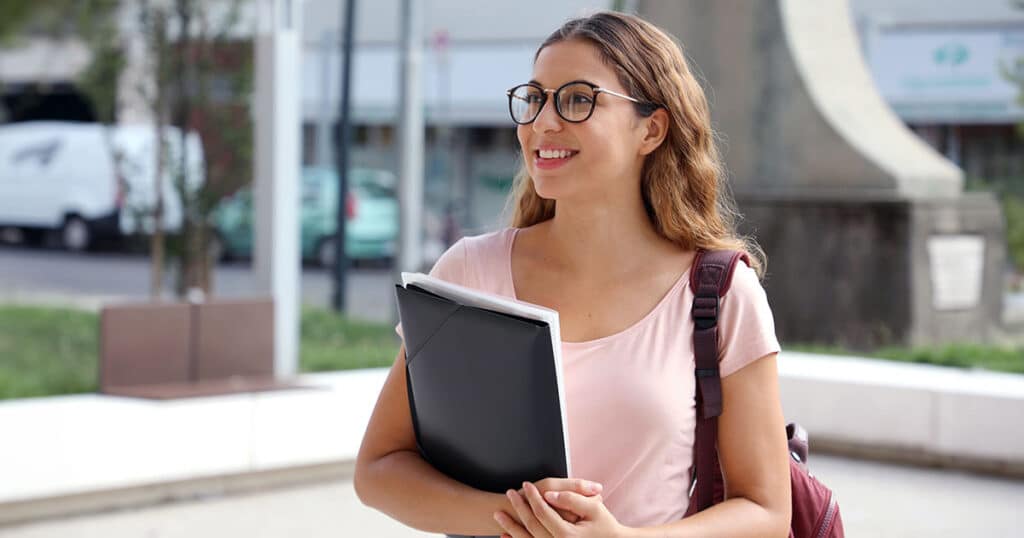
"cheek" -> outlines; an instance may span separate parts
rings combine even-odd
[[[586,150],[587,161],[591,163],[599,163],[602,167],[621,158],[620,155],[622,149],[622,145],[618,140],[617,134],[612,130],[596,129],[587,133],[584,139],[581,140],[583,146]]]
[[[522,125],[517,127],[516,132],[521,151],[525,152],[530,145],[530,140],[531,130],[529,125]]]

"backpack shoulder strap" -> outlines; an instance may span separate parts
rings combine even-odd
[[[690,276],[690,285],[694,294],[692,317],[694,322],[693,345],[695,358],[697,424],[694,451],[694,476],[696,480],[696,498],[691,500],[688,514],[708,508],[715,502],[721,502],[722,491],[716,446],[717,442],[717,417],[722,413],[722,396],[718,358],[718,323],[720,300],[728,291],[736,264],[742,259],[749,264],[749,257],[744,252],[727,250],[707,251],[701,250],[696,254]]]
[[[694,346],[698,394],[703,400],[702,405],[698,410],[701,418],[713,418],[721,414],[721,394],[718,364],[718,333],[717,328],[720,300],[728,291],[736,264],[742,259],[749,264],[749,259],[745,253],[738,251],[721,250],[717,251],[697,251],[690,277],[690,285],[694,295],[692,314],[694,322]]]

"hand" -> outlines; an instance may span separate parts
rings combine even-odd
[[[543,496],[532,483],[524,483],[525,497],[510,489],[507,494],[522,524],[503,512],[494,513],[495,519],[505,532],[502,538],[554,538],[577,537],[599,537],[603,538],[623,535],[626,530],[607,509],[600,495],[587,497],[571,491],[549,492]],[[574,524],[566,521],[559,516],[555,507],[580,515],[580,520]]]
[[[540,491],[541,496],[550,491],[560,492],[565,491],[575,492],[585,496],[590,496],[600,494],[604,487],[599,483],[581,479],[555,478],[546,478],[533,483],[536,488]],[[556,511],[562,518],[571,523],[575,523],[580,519],[579,515],[566,510],[556,509]],[[525,490],[521,488],[518,491],[519,495],[525,497]]]

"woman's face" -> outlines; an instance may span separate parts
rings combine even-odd
[[[643,156],[641,152],[644,124],[638,118],[631,101],[604,93],[598,94],[592,115],[581,123],[570,123],[557,114],[553,92],[549,96],[534,122],[518,126],[517,134],[527,168],[539,196],[546,199],[587,198],[611,198],[623,192],[637,188]],[[611,68],[602,61],[597,48],[584,40],[570,40],[553,44],[541,50],[534,65],[533,81],[546,89],[556,89],[568,82],[582,80],[622,94],[627,94]],[[541,157],[541,151],[550,156],[550,150],[556,151],[554,158]]]

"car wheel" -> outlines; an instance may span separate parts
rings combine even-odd
[[[92,240],[91,231],[87,223],[82,218],[73,216],[66,219],[60,232],[61,236],[61,244],[67,250],[73,252],[82,252],[88,249]]]
[[[321,268],[332,269],[335,264],[335,242],[333,237],[329,237],[321,240],[318,246],[316,256],[317,261]]]

